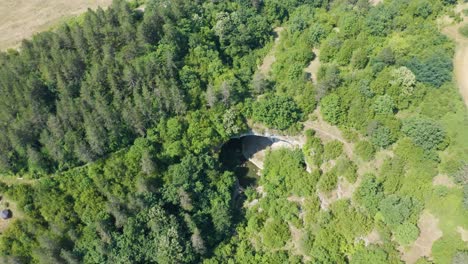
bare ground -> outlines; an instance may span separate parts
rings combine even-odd
[[[0,50],[4,50],[8,48],[14,48],[18,47],[21,41],[26,38],[30,38],[35,33],[45,30],[68,17],[80,14],[90,8],[95,9],[99,6],[105,7],[111,4],[112,0],[24,0],[0,0]]]
[[[437,240],[442,237],[443,233],[438,226],[439,220],[434,215],[427,211],[424,211],[420,217],[418,222],[418,226],[420,230],[420,235],[416,241],[407,249],[400,247],[399,249],[402,254],[402,260],[409,264],[415,263],[419,258],[424,257],[431,257],[432,251],[431,251],[433,243]]]
[[[449,188],[453,188],[457,186],[456,185],[453,180],[452,178],[447,175],[443,174],[440,174],[433,178],[433,185],[436,186],[445,186]]]
[[[454,71],[456,80],[459,87],[460,93],[462,96],[466,106],[468,106],[468,76],[467,72],[468,66],[468,38],[463,37],[459,32],[458,29],[468,21],[467,16],[464,16],[462,12],[461,14],[463,22],[456,25],[452,19],[446,16],[439,20],[440,27],[442,32],[450,38],[455,41],[456,45],[455,57],[453,62],[454,64]],[[455,12],[460,13],[463,9],[468,8],[468,3],[463,3],[465,4],[460,4],[455,8]]]
[[[460,234],[461,238],[464,242],[468,242],[468,230],[467,230],[460,226],[457,227],[457,232]]]
[[[361,240],[363,241],[366,246],[374,244],[381,244],[383,243],[381,237],[379,233],[376,229],[373,229],[372,232],[371,232],[365,236],[362,236],[357,239],[358,241]]]

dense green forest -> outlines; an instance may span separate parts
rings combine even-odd
[[[453,13],[456,0],[387,0],[375,5],[366,0],[231,0],[227,1],[173,0],[116,1],[107,9],[90,10],[53,30],[37,34],[30,40],[24,40],[20,48],[0,53],[0,194],[17,208],[14,221],[0,235],[0,262],[5,263],[373,263],[468,263],[468,246],[460,230],[468,231],[468,112],[459,95],[453,76],[454,43],[440,32],[439,19],[447,14],[458,19],[463,15]],[[282,134],[304,138],[303,148],[282,148],[268,151],[261,175],[256,183],[241,187],[239,175],[220,159],[220,146],[248,130],[252,123]],[[442,233],[428,246],[429,254],[418,256],[411,262],[411,249],[418,238],[435,234]],[[310,123],[318,120],[336,129],[344,137],[325,141]],[[276,56],[270,71],[265,75],[258,68],[271,51]],[[314,60],[320,60],[318,72],[313,77],[304,70]],[[344,184],[353,186],[351,194],[332,199]],[[436,219],[434,233],[428,234],[423,219]],[[435,184],[435,179],[444,176],[448,184]],[[378,239],[369,239],[371,233],[377,234]]]

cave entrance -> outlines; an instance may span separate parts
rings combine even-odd
[[[239,184],[244,188],[251,186],[256,186],[259,178],[259,172],[263,167],[263,160],[264,150],[271,146],[273,142],[270,138],[261,136],[250,135],[237,138],[232,138],[222,146],[220,153],[220,160],[226,170],[234,171],[239,181]]]

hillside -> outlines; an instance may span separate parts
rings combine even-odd
[[[0,220],[0,263],[219,263],[428,264],[468,263],[468,112],[464,100],[463,52],[468,36],[462,34],[468,12],[465,4],[452,0],[334,0],[197,1],[181,0],[147,0],[143,9],[134,1],[115,0],[108,8],[87,11],[77,20],[69,20],[22,43],[19,50],[0,53],[0,211],[8,208],[13,215]]]

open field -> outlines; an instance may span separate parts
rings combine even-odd
[[[85,11],[89,8],[95,9],[99,6],[106,7],[113,1],[111,0],[26,0],[0,0],[0,50],[5,50],[8,48],[13,48],[18,47],[22,39],[29,38],[37,32],[45,30],[68,17],[79,14]]]

